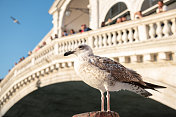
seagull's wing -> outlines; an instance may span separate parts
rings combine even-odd
[[[17,20],[16,23],[19,24],[21,23]]]
[[[15,23],[20,24],[20,22],[15,18],[11,16],[10,17],[14,22]]]
[[[10,17],[12,20],[16,20],[14,17],[10,16]]]
[[[138,83],[145,86],[146,85],[143,81],[140,74],[139,74],[135,71],[127,68],[122,65],[121,64],[110,59],[105,57],[93,56],[91,56],[89,62],[93,65],[97,67],[102,70],[104,70],[109,73],[112,74],[110,75],[116,79],[114,80],[120,81],[118,82],[134,83],[132,82]]]

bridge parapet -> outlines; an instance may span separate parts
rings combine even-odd
[[[69,50],[72,50],[76,47],[81,44],[87,44],[91,46],[96,54],[109,57],[131,68],[136,68],[141,73],[148,77],[149,69],[148,73],[146,70],[139,70],[144,69],[151,67],[158,66],[158,71],[160,66],[165,66],[168,68],[162,68],[165,70],[169,70],[173,71],[176,67],[176,10],[172,10],[167,12],[146,17],[139,20],[129,21],[123,23],[105,27],[100,29],[87,32],[81,34],[77,34],[69,36],[56,39],[52,41],[44,47],[39,50],[14,67],[10,72],[0,84],[0,108],[4,111],[0,112],[4,114],[10,107],[10,106],[4,106],[11,102],[11,105],[12,106],[15,102],[12,103],[12,100],[23,88],[34,84],[38,86],[43,86],[60,81],[65,81],[64,78],[70,73],[71,74],[75,74],[73,70],[73,56],[69,57],[63,57],[63,53]],[[161,81],[172,87],[176,87],[176,79],[173,78],[174,72],[170,76],[168,71],[165,76],[168,75],[166,78],[159,78],[162,76],[155,76],[156,73],[151,75],[151,78],[155,78],[152,80]],[[58,80],[48,81],[50,83],[42,84],[42,79],[49,78],[49,75],[53,76],[54,75],[62,77]],[[71,78],[66,77],[66,80],[80,80],[74,76]],[[19,100],[26,95],[24,95],[17,99]],[[174,107],[172,104],[172,108],[176,108],[176,103]],[[38,88],[33,88],[34,91]],[[30,93],[30,90],[26,94]]]

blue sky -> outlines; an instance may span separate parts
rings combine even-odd
[[[49,14],[48,11],[54,1],[55,0],[0,0],[0,57],[0,79],[5,77],[7,75],[8,71],[8,70],[13,68],[15,62],[19,61],[20,58],[24,56],[25,58],[27,55],[28,51],[33,50],[33,49],[48,32],[49,32],[53,25],[52,24],[52,15]],[[19,20],[21,24],[19,24],[13,23],[12,19],[9,17],[12,16]]]

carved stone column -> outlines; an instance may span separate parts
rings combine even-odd
[[[89,8],[90,22],[89,20],[90,24],[90,28],[93,29],[98,29],[99,25],[99,0],[89,0]]]

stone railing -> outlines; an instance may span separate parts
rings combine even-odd
[[[145,23],[146,30],[147,28],[147,32],[146,34],[148,38],[146,39],[159,39],[170,36],[174,35],[175,37],[176,33],[176,18],[172,16],[169,16],[165,14],[160,15],[163,17],[156,17],[157,20],[151,20],[147,21],[147,20],[143,23]],[[173,12],[169,12],[171,13]],[[171,15],[173,14],[169,14]]]
[[[164,13],[152,15],[139,20],[129,21],[95,30],[87,32],[81,34],[77,34],[53,40],[45,46],[15,66],[0,84],[0,99],[1,107],[7,103],[10,98],[13,97],[14,93],[24,86],[29,84],[33,81],[38,80],[39,77],[49,73],[55,70],[73,67],[73,59],[69,57],[63,59],[63,53],[69,50],[72,50],[76,47],[81,44],[88,44],[94,49],[95,53],[110,57],[119,62],[124,63],[140,63],[148,61],[155,62],[163,60],[168,61],[175,61],[176,46],[176,10],[172,10]],[[167,81],[173,86],[176,84],[174,83]],[[118,52],[116,49],[113,48],[118,48]]]

